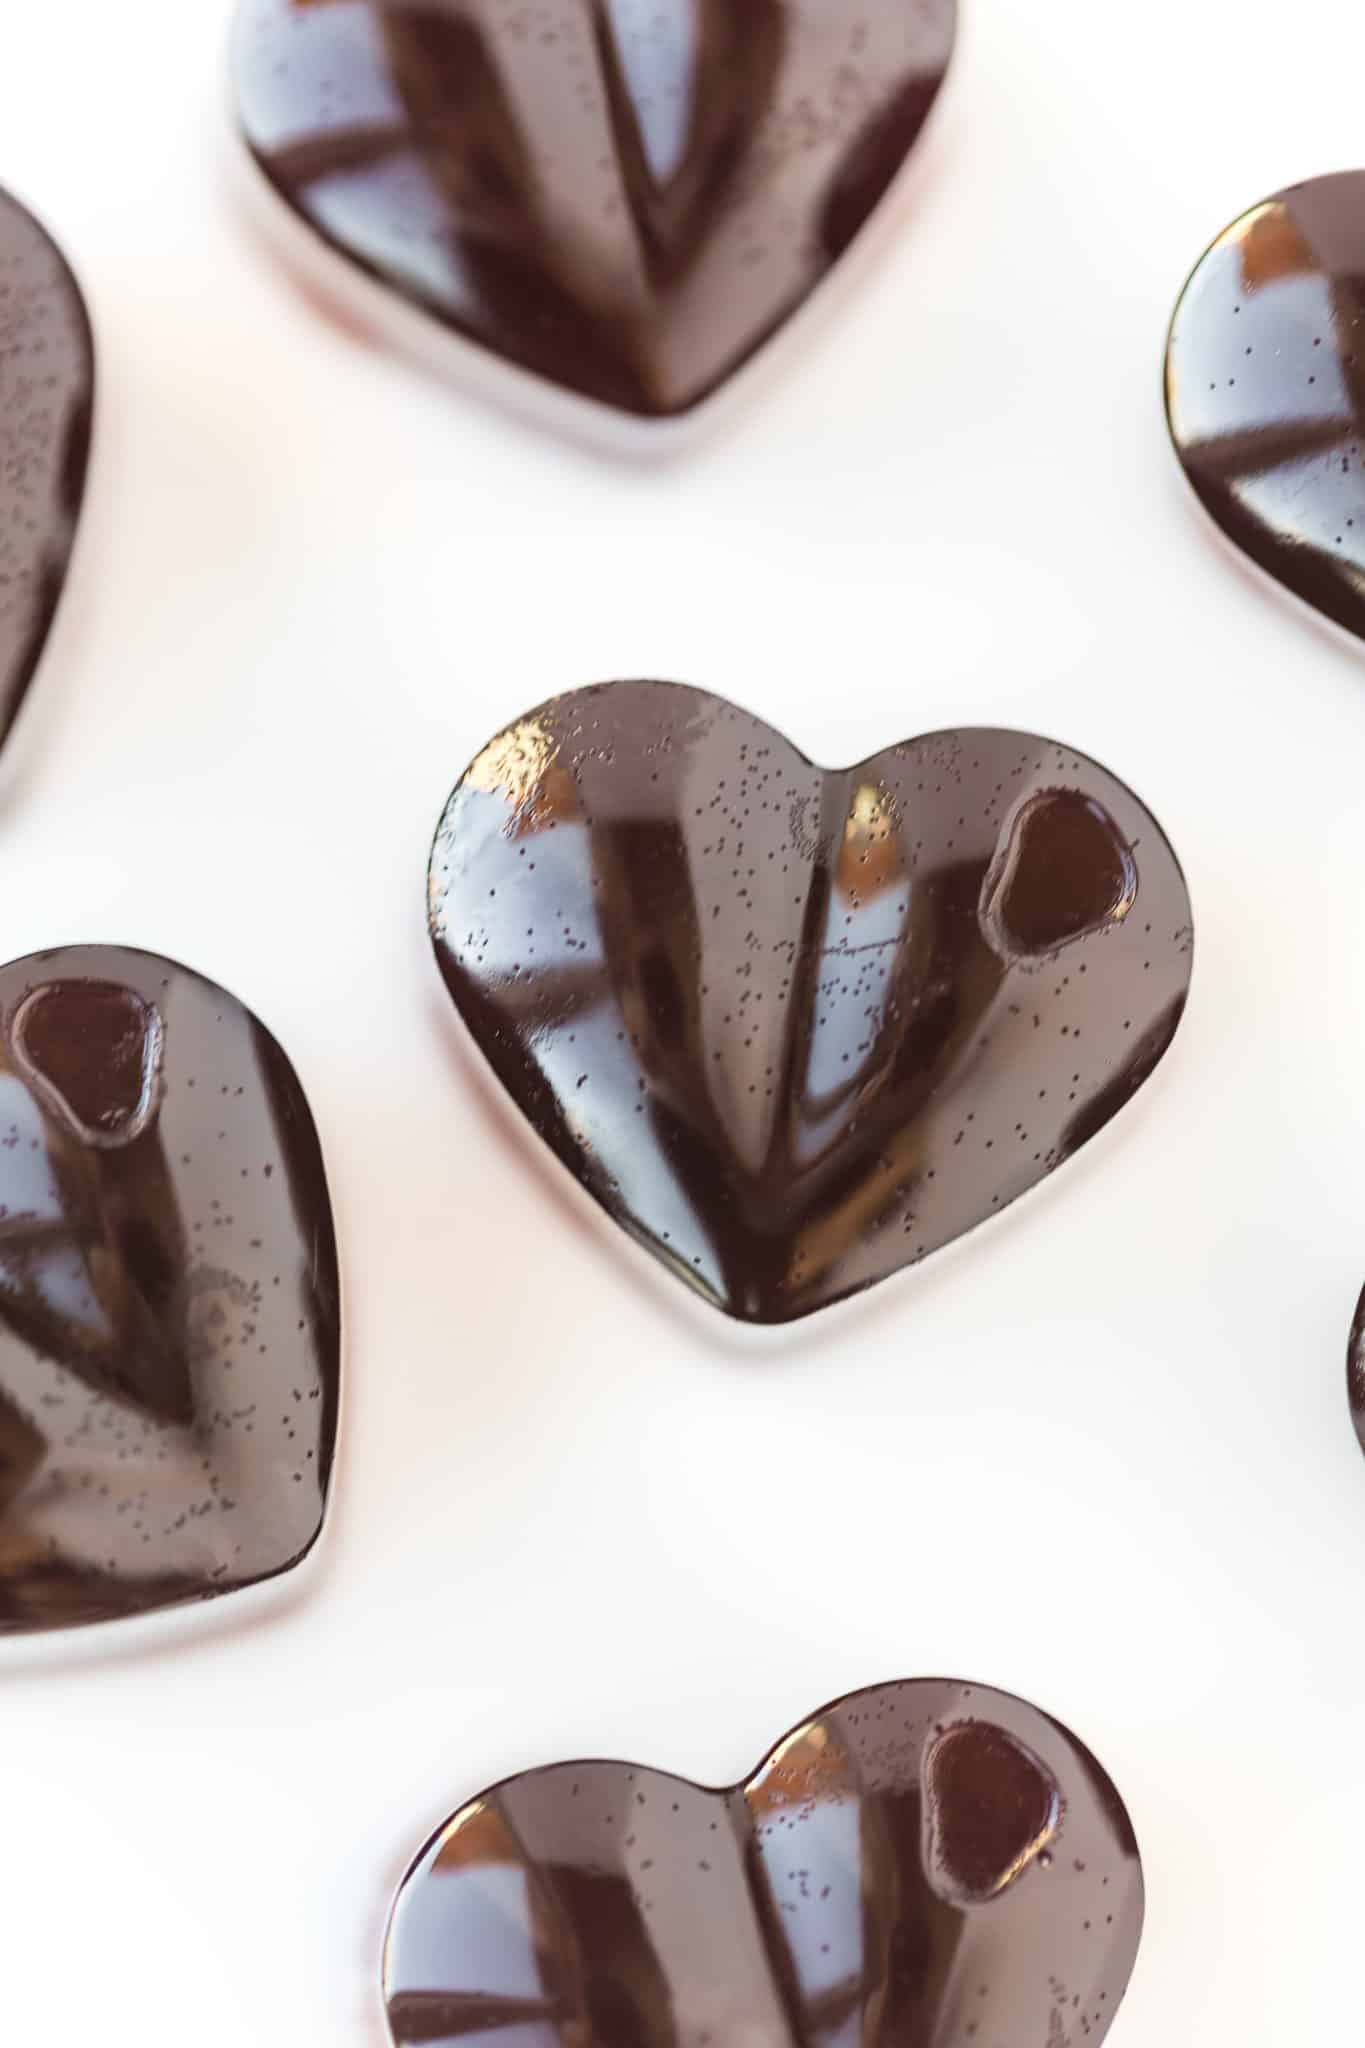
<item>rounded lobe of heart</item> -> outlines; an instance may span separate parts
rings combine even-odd
[[[1197,264],[1176,306],[1167,345],[1166,390],[1170,431],[1179,460],[1200,502],[1229,539],[1282,586],[1350,632],[1365,637],[1365,171],[1350,171],[1290,187],[1248,209],[1221,234]]]
[[[576,394],[645,418],[681,413],[704,399],[786,321],[860,232],[917,140],[947,72],[955,31],[955,0],[867,0],[852,14],[815,0],[551,0],[531,33],[521,14],[495,0],[318,6],[311,0],[241,0],[233,70],[246,144],[275,193],[329,245],[445,327]]]
[[[437,834],[429,874],[429,923],[444,982],[481,1051],[533,1128],[612,1217],[705,1298],[737,1318],[778,1323],[809,1313],[909,1266],[1000,1210],[1071,1156],[1135,1094],[1163,1056],[1183,1012],[1193,957],[1189,899],[1172,848],[1141,801],[1097,763],[1038,735],[966,728],[905,742],[848,771],[823,771],[768,725],[718,698],[670,683],[621,682],[572,693],[527,714],[488,745],[455,788]]]
[[[518,2039],[545,2048],[664,2048],[710,2040],[788,2048],[855,2039],[870,2048],[924,2048],[987,2037],[999,2048],[1033,2048],[1078,2030],[1097,2048],[1118,2010],[1136,1956],[1144,1908],[1141,1867],[1131,1825],[1113,1784],[1074,1736],[1031,1706],[1001,1693],[947,1681],[906,1681],[851,1695],[794,1729],[744,1785],[720,1792],[625,1763],[572,1763],[528,1772],[482,1793],[438,1832],[409,1869],[393,1909],[383,1960],[386,2008],[396,2048],[468,2039]]]
[[[0,742],[8,735],[40,661],[65,583],[84,493],[92,426],[95,374],[93,337],[81,292],[62,254],[44,228],[12,197],[0,190]]]

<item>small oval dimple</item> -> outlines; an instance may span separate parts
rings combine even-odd
[[[126,1146],[139,1136],[156,1113],[164,1032],[159,1010],[126,986],[91,979],[57,981],[36,987],[16,1010],[9,1035],[20,1066],[39,1087],[45,1100],[84,1142],[103,1148]]]
[[[1112,818],[1098,802],[1076,790],[1052,789],[1036,792],[1020,806],[1004,829],[982,887],[979,915],[982,928],[996,950],[1010,957],[1045,956],[1080,938],[1120,923],[1136,901],[1137,875],[1133,855]]]
[[[1007,1732],[991,1723],[970,1721],[950,1726],[932,1740],[924,1762],[926,1869],[938,1888],[951,1897],[978,1905],[1001,1895],[1046,1851],[1061,1818],[1061,1803],[1056,1783],[1042,1762]]]

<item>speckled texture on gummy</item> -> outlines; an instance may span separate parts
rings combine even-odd
[[[323,240],[451,329],[571,391],[642,416],[679,413],[703,399],[792,314],[861,230],[919,135],[945,75],[955,31],[955,0],[865,0],[851,8],[809,0],[597,0],[357,0],[338,8],[299,0],[241,0],[234,66],[240,118],[251,151],[276,192]]]
[[[876,1687],[841,1700],[790,1733],[745,1784],[722,1792],[621,1762],[574,1763],[528,1772],[482,1793],[439,1831],[414,1863],[398,1895],[386,1945],[383,1989],[397,2048],[473,2039],[560,2048],[701,2048],[744,2042],[771,2048],[1054,2048],[1098,2048],[1119,2008],[1137,1953],[1143,1917],[1142,1871],[1132,1827],[1115,1786],[1067,1729],[1023,1701],[983,1688],[930,1679]]]
[[[136,1614],[218,1595],[276,1575],[302,1559],[320,1531],[330,1481],[340,1384],[338,1278],[331,1212],[317,1136],[299,1082],[277,1042],[241,1004],[214,983],[154,955],[112,947],[77,947],[34,956],[0,968],[0,1634],[48,1629]]]
[[[1280,192],[1239,217],[1201,258],[1177,305],[1168,342],[1166,378],[1169,425],[1180,461],[1202,504],[1232,541],[1281,584],[1346,630],[1365,638],[1365,170],[1316,179]]]
[[[737,1317],[772,1323],[803,1315],[913,1263],[1007,1205],[1075,1152],[1136,1093],[1168,1046],[1185,1004],[1193,956],[1189,901],[1172,848],[1137,798],[1097,763],[1034,734],[968,729],[907,741],[850,770],[824,772],[758,719],[716,697],[669,683],[622,682],[568,694],[519,719],[481,753],[453,793],[436,836],[428,882],[431,933],[446,984],[484,1056],[534,1127],[607,1212],[709,1300]]]
[[[81,294],[60,252],[39,224],[12,198],[0,191],[0,743],[8,734],[37,667],[65,581],[84,490],[91,431],[94,384],[93,342]]]

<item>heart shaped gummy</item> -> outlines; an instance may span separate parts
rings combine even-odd
[[[1284,190],[1241,215],[1215,242],[1194,270],[1175,311],[1167,351],[1167,402],[1171,433],[1182,465],[1202,504],[1231,540],[1284,587],[1353,633],[1365,638],[1365,171],[1316,179]]]
[[[399,2048],[472,2040],[551,2048],[677,2048],[744,2042],[771,2048],[954,2048],[978,2041],[1002,2048],[1101,2042],[1118,2010],[1136,1957],[1143,1915],[1142,1872],[1131,1824],[1117,1791],[1094,1758],[1056,1721],[1002,1692],[925,1679],[856,1692],[792,1731],[745,1784],[721,1792],[618,1762],[568,1764],[527,1772],[481,1794],[436,1834],[407,1874],[394,1908],[385,1950],[384,1985],[390,2029]]]
[[[559,0],[533,17],[498,0],[355,0],[340,9],[304,0],[242,0],[235,60],[239,112],[247,143],[274,190],[327,243],[445,326],[571,391],[639,415],[677,414],[703,399],[789,318],[864,226],[919,134],[947,70],[955,24],[955,0],[869,0],[852,12],[804,0]]]
[[[90,324],[78,286],[56,244],[18,202],[0,190],[0,742],[8,735],[37,667],[63,590],[84,492],[91,433],[94,384],[94,356]]]
[[[259,1022],[223,989],[155,955],[103,946],[59,949],[0,967],[0,1633],[48,1629],[164,1608],[232,1590],[285,1571],[310,1549],[322,1525],[333,1457],[339,1384],[338,1276],[329,1199],[316,1132],[299,1083],[281,1048]]]
[[[1171,846],[1134,795],[1094,762],[1036,735],[970,729],[911,740],[846,771],[822,771],[772,728],[721,699],[671,683],[621,682],[564,695],[517,721],[482,752],[454,791],[438,830],[429,873],[430,928],[445,983],[487,1061],[532,1125],[611,1216],[715,1304],[738,1318],[776,1323],[809,1313],[911,1264],[1005,1206],[1089,1140],[1145,1081],[1171,1041],[1187,995],[1193,949],[1188,896]]]

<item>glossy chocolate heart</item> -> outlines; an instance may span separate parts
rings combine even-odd
[[[439,828],[429,875],[430,927],[444,979],[480,1049],[533,1126],[610,1215],[712,1302],[738,1318],[775,1323],[806,1314],[918,1260],[1014,1200],[1090,1139],[1143,1084],[1170,1042],[1185,1003],[1193,954],[1189,901],[1176,859],[1160,828],[1131,792],[1091,760],[1033,734],[969,729],[911,740],[846,771],[822,771],[764,723],[716,697],[669,683],[621,682],[564,695],[518,721],[483,750],[454,791]]]
[[[277,1042],[237,1000],[200,976],[153,955],[109,946],[49,951],[0,968],[0,1633],[40,1630],[146,1612],[227,1592],[286,1571],[310,1549],[322,1526],[333,1456],[339,1384],[338,1276],[331,1213],[317,1135],[298,1080]]]
[[[806,0],[559,0],[533,9],[492,0],[242,0],[235,63],[240,118],[248,145],[275,190],[326,242],[456,332],[572,391],[642,416],[680,413],[704,398],[762,344],[806,298],[862,228],[918,136],[948,68],[956,0],[869,0],[854,10]]]
[[[1284,586],[1346,629],[1365,638],[1365,172],[1350,172],[1293,186],[1238,217],[1201,259],[1178,302],[1167,347],[1168,420],[1178,455],[1202,504],[1232,541]]]
[[[383,1988],[397,2048],[470,2041],[545,2048],[667,2048],[746,2043],[767,2048],[1041,2048],[1098,2047],[1122,2001],[1138,1947],[1143,1915],[1143,1879],[1132,1826],[1116,1790],[1097,1762],[1064,1727],[1020,1700],[982,1688],[928,1679],[856,1692],[794,1730],[745,1784],[720,1792],[625,1763],[574,1763],[528,1772],[481,1794],[438,1832],[413,1865],[399,1893],[387,1939]]]
[[[93,341],[81,293],[59,250],[42,228],[14,199],[0,191],[0,742],[8,734],[39,662],[64,585],[84,491],[91,432],[94,384]]]

